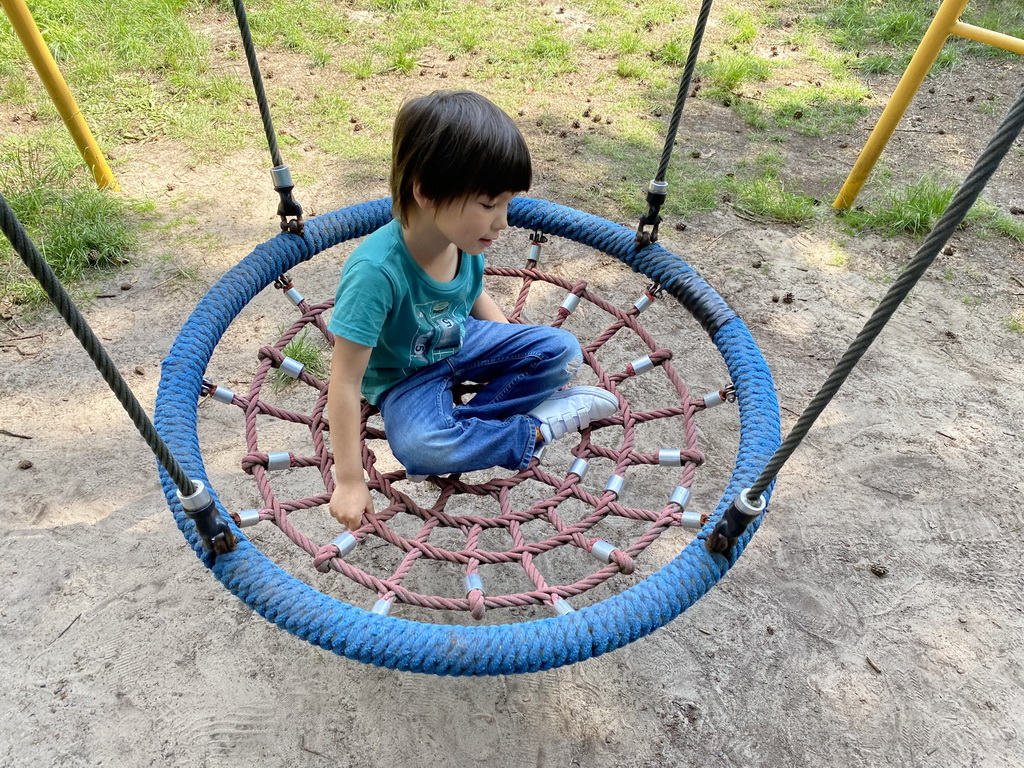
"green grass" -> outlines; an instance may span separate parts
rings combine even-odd
[[[759,56],[726,50],[710,60],[706,59],[700,63],[697,70],[700,75],[710,81],[711,89],[719,92],[734,93],[743,85],[766,81],[773,71],[772,62]]]
[[[388,168],[391,119],[402,98],[438,88],[470,88],[484,92],[521,121],[554,195],[608,216],[634,215],[646,206],[641,189],[654,173],[679,74],[687,56],[697,8],[690,0],[638,3],[627,0],[581,0],[564,8],[497,0],[484,4],[469,0],[249,0],[249,16],[259,53],[275,76],[266,80],[281,144],[300,179],[302,153],[287,151],[300,144],[315,146],[314,159],[337,169],[333,180],[344,189],[379,185]],[[798,137],[854,132],[869,108],[867,80],[876,75],[900,73],[934,12],[938,0],[751,0],[716,6],[700,57],[696,98],[707,102],[686,108],[678,153],[669,171],[670,192],[664,214],[685,217],[718,208],[726,195],[735,209],[762,220],[801,223],[817,219],[817,208],[771,147]],[[265,148],[245,65],[234,36],[232,4],[226,0],[33,0],[32,8],[90,124],[105,149],[144,142],[174,140],[198,163],[215,163],[231,152]],[[0,35],[0,100],[44,129],[42,140],[61,147],[69,143],[50,100],[31,75],[19,43],[12,35]],[[912,235],[930,228],[936,214],[918,198],[929,196],[912,185],[847,217],[852,227]],[[736,168],[718,159],[688,157],[687,132],[696,113],[701,121],[709,112],[752,147],[755,159]],[[1024,31],[1024,7],[1016,0],[971,0],[964,20],[1012,34]],[[977,236],[1021,238],[1021,221],[979,205],[967,221]],[[939,67],[967,56],[998,57],[1008,54],[965,41],[951,41],[941,53]],[[14,160],[0,155],[0,172],[12,177]],[[999,112],[1001,104],[977,103],[973,109]],[[873,188],[884,188],[883,174],[876,170]],[[581,117],[588,105],[602,120]],[[894,171],[890,185],[907,181]],[[145,152],[131,146],[121,157]],[[172,216],[187,216],[168,202]],[[736,113],[731,124],[722,104]]]
[[[862,210],[849,211],[845,216],[847,223],[856,229],[867,229],[889,235],[907,235],[919,238],[929,232],[947,206],[955,191],[955,187],[941,182],[932,177],[925,177],[904,187],[889,189],[881,202],[875,204],[867,203]]]
[[[56,156],[35,145],[8,145],[2,148],[3,162],[0,166],[0,189],[37,247],[62,283],[68,285],[76,283],[91,273],[128,262],[137,244],[136,230],[132,227],[129,203],[111,193],[98,191],[90,177],[66,155]],[[45,294],[24,267],[12,248],[3,240],[0,245],[0,296],[15,304],[34,306],[46,300]]]
[[[802,193],[788,191],[781,179],[768,175],[759,177],[735,179],[730,185],[732,203],[734,208],[757,219],[789,224],[802,224],[814,218],[817,210],[814,199]]]
[[[330,359],[326,343],[319,334],[310,334],[309,328],[305,328],[282,349],[284,356],[291,358],[304,365],[305,372],[321,380],[325,380],[328,376],[330,365]],[[294,384],[297,381],[279,370],[275,369],[271,385],[273,392],[279,392]]]

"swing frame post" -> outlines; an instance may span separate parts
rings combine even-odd
[[[24,0],[0,0],[0,4],[4,9],[30,60],[73,139],[82,157],[92,172],[97,186],[101,189],[111,188],[116,191],[119,187],[104,156],[83,117],[71,92]]]
[[[960,18],[969,0],[943,0],[941,5],[902,77],[867,140],[833,204],[833,208],[843,210],[851,208],[881,154],[951,34],[1019,54],[1024,55],[1024,40],[1005,34],[961,22]]]

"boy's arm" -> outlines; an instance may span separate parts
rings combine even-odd
[[[505,315],[498,305],[486,291],[482,291],[471,308],[470,315],[479,320],[507,323],[508,321]]]
[[[360,386],[372,349],[336,335],[332,356],[327,408],[333,454],[336,486],[329,503],[329,510],[334,518],[351,530],[359,529],[363,512],[372,513],[374,509],[372,498],[364,479],[361,453],[360,432]]]

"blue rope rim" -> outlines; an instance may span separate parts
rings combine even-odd
[[[690,544],[670,562],[643,581],[617,595],[565,615],[515,624],[479,626],[436,625],[379,615],[324,595],[274,564],[233,526],[240,543],[235,551],[215,558],[204,549],[193,525],[178,502],[175,486],[161,466],[160,479],[175,521],[196,554],[224,586],[269,621],[312,644],[357,661],[400,670],[445,675],[493,675],[532,672],[570,664],[614,650],[654,631],[679,615],[708,591],[734,564],[760,525],[760,517],[725,555],[709,554],[703,542],[736,494],[754,480],[780,442],[780,416],[770,371],[744,323],[707,283],[679,257],[656,244],[637,250],[632,230],[578,210],[539,200],[517,197],[509,208],[510,225],[566,238],[609,254],[661,285],[699,320],[722,355],[736,389],[740,419],[740,439],[734,471],[713,516]],[[202,378],[217,342],[242,309],[280,274],[334,245],[369,234],[391,219],[390,198],[351,206],[310,220],[302,237],[282,234],[262,244],[229,271],[202,298],[182,328],[163,363],[153,422],[188,474],[208,487],[221,514],[230,519],[207,477],[198,442],[197,413]]]

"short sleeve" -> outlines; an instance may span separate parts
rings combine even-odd
[[[366,260],[351,260],[344,266],[336,295],[335,306],[328,328],[336,335],[367,347],[376,347],[384,323],[394,303],[393,286],[387,275],[380,267]]]

